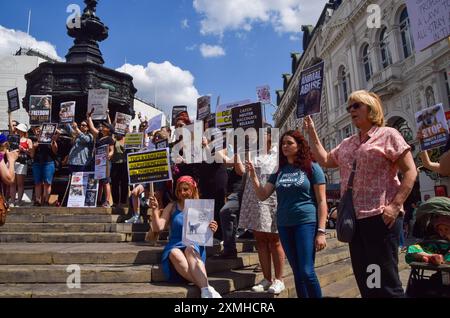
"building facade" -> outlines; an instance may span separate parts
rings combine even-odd
[[[407,8],[403,0],[349,0],[347,1],[330,1],[325,7],[315,27],[307,26],[301,27],[304,34],[303,45],[304,51],[302,55],[292,53],[292,74],[283,74],[284,89],[278,92],[278,109],[275,115],[275,124],[283,131],[297,128],[296,109],[300,73],[305,69],[323,60],[325,64],[321,114],[313,116],[318,133],[325,148],[329,151],[343,140],[356,132],[356,128],[352,125],[350,116],[346,112],[346,102],[352,91],[364,89],[378,93],[382,98],[387,125],[398,129],[408,143],[412,145],[416,163],[420,165],[418,158],[419,147],[415,137],[417,132],[414,113],[422,109],[442,102],[445,110],[449,111],[450,97],[450,42],[443,40],[416,54],[409,23]],[[449,178],[441,178],[437,175],[422,171],[415,190],[424,199],[428,196],[434,196],[434,186],[439,185],[450,187]],[[369,4],[377,4],[381,10],[381,28],[369,28],[367,22],[372,14],[367,12]],[[326,170],[329,185],[339,185],[340,176],[337,169]],[[439,150],[433,152],[434,159],[438,157]]]

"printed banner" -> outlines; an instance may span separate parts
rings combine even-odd
[[[255,128],[257,132],[263,127],[262,107],[261,103],[257,102],[259,103],[255,103],[238,107],[232,108],[232,125],[233,129],[242,128],[245,130],[248,128]]]
[[[98,180],[106,179],[108,177],[107,173],[108,161],[108,145],[105,145],[98,148],[96,148],[95,155],[95,179]]]
[[[416,0],[406,0],[408,15],[410,23],[411,33],[413,36],[416,52],[420,52],[441,40],[449,37],[450,33],[450,16],[449,18],[450,6],[448,0],[436,0],[432,1]]]
[[[186,245],[198,244],[200,246],[213,246],[213,233],[209,226],[214,219],[214,208],[215,200],[195,200],[187,199],[185,203],[183,219],[182,242]]]
[[[41,128],[41,132],[38,139],[38,143],[43,144],[51,144],[52,139],[56,131],[58,125],[56,124],[43,124]]]
[[[321,99],[323,83],[323,79],[324,61],[303,71],[300,76],[299,93],[297,107],[297,118],[303,118],[309,115],[317,114],[321,112]]]
[[[125,135],[125,139],[124,144],[125,149],[142,149],[143,147],[143,140],[144,134],[142,133],[128,133]]]
[[[8,134],[7,136],[7,140],[9,144],[9,149],[10,151],[19,150],[20,140],[20,135],[14,134]]]
[[[31,95],[30,98],[29,108],[30,126],[39,126],[42,124],[51,122],[52,96],[48,95]]]
[[[187,112],[187,106],[183,106],[185,105],[181,106],[173,106],[172,111],[172,118],[171,125],[174,126],[175,126],[176,123],[175,122],[177,116],[182,112]]]
[[[69,192],[67,207],[78,207],[83,208],[96,207],[97,198],[98,194],[98,187],[99,185],[98,180],[95,179],[95,172],[77,172],[72,175],[71,182]]]
[[[126,135],[129,129],[132,120],[132,116],[130,115],[118,112],[116,113],[115,122],[115,134],[119,135],[124,136]]]
[[[420,139],[421,150],[423,151],[444,146],[445,146],[449,137],[449,130],[442,103],[432,107],[430,107],[418,112],[415,114],[416,122],[418,130],[418,135],[421,136]]]
[[[257,87],[257,93],[258,101],[264,104],[271,104],[270,86],[266,85],[264,86]]]
[[[127,162],[129,175],[129,184],[143,184],[162,181],[172,180],[169,155],[169,149],[162,149],[164,150],[147,151],[136,153],[129,153]]]
[[[252,102],[249,100],[242,100],[244,101],[240,101],[232,103],[225,104],[217,106],[216,111],[216,119],[215,123],[216,127],[222,130],[226,130],[228,128],[233,128],[232,121],[232,109],[240,106],[249,104]]]
[[[8,108],[9,112],[12,112],[20,109],[20,102],[19,98],[18,89],[16,88],[13,89],[8,91],[7,90]]]
[[[75,109],[76,103],[75,101],[71,101],[69,102],[61,103],[60,108],[60,123],[73,123],[75,119]]]
[[[202,120],[208,117],[211,113],[211,96],[203,96],[197,99],[197,120]]]
[[[88,112],[91,112],[93,108],[95,109],[92,115],[93,120],[107,120],[107,114],[109,99],[109,89],[90,89],[88,95],[88,109],[87,107]]]

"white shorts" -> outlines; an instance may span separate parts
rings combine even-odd
[[[23,164],[16,162],[15,163],[15,173],[19,175],[27,175],[27,168],[28,170],[27,164]]]

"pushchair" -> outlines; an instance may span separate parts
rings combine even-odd
[[[446,263],[439,265],[409,260],[411,271],[408,282],[406,292],[407,297],[414,298],[450,298],[450,264]],[[448,253],[450,244],[449,240],[443,240],[436,232],[431,221],[436,217],[441,216],[450,217],[450,199],[443,197],[437,197],[429,200],[420,206],[417,211],[416,218],[416,227],[415,235],[423,239],[414,246],[420,246],[439,254],[443,254]]]

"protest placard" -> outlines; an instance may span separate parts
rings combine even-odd
[[[416,52],[420,52],[424,50],[439,41],[450,36],[450,31],[449,4],[448,0],[436,0],[432,1],[416,0],[406,0],[406,3],[411,32],[414,40],[414,45]],[[405,36],[409,37],[409,33]]]
[[[56,131],[58,125],[56,124],[43,124],[41,130],[41,132],[38,138],[38,142],[41,144],[51,144],[52,139]]]
[[[61,103],[60,108],[60,123],[73,123],[75,119],[75,112],[76,102],[74,101],[71,101],[67,102]]]
[[[125,149],[142,149],[143,147],[143,140],[144,134],[142,133],[128,133],[125,135],[125,139],[124,144]]]
[[[175,126],[176,117],[182,112],[187,112],[187,106],[181,105],[183,106],[173,106],[172,111],[172,118],[171,125],[174,126]]]
[[[163,122],[163,115],[162,113],[148,120],[148,126],[145,132],[147,134],[148,134],[156,130],[160,130],[162,126]]]
[[[244,101],[239,101],[231,103],[221,105],[217,106],[216,110],[216,114],[215,127],[216,127],[222,130],[226,130],[228,128],[233,128],[232,121],[232,109],[240,106],[249,104],[252,102],[249,100],[242,100]]]
[[[87,109],[89,114],[94,108],[94,111],[91,118],[94,120],[107,120],[107,114],[109,99],[109,89],[90,89],[88,93],[88,107]]]
[[[266,85],[264,86],[257,87],[257,93],[258,101],[264,104],[271,104],[270,86]]]
[[[129,175],[129,184],[145,184],[153,182],[172,180],[171,170],[170,166],[169,153],[168,149],[161,149],[163,150],[149,151],[145,151],[137,153],[129,153],[127,162]]]
[[[156,142],[155,147],[157,150],[169,148],[169,143],[167,139],[166,140],[162,140],[158,142]]]
[[[11,90],[8,90],[7,92],[8,106],[8,111],[11,112],[15,111],[20,109],[20,102],[19,97],[18,90],[19,89],[15,88]]]
[[[9,150],[12,151],[17,150],[19,149],[20,141],[20,135],[16,134],[8,134],[7,136],[7,140],[9,144]]]
[[[68,200],[67,207],[78,207],[83,208],[96,207],[97,198],[98,194],[98,180],[95,179],[95,172],[77,172],[72,174]]]
[[[259,129],[263,127],[262,106],[260,102],[255,103],[242,106],[236,107],[232,109],[232,125],[233,129],[242,128],[245,130],[248,128],[255,128],[257,132]]]
[[[309,115],[317,114],[321,112],[321,99],[323,83],[323,77],[324,61],[303,71],[300,76],[299,87],[299,93],[297,105],[297,118],[303,118]]]
[[[206,118],[210,115],[211,111],[211,96],[203,96],[197,99],[197,120],[202,120]]]
[[[108,145],[106,145],[96,148],[95,155],[95,179],[98,180],[106,179],[108,176],[107,170],[108,166]]]
[[[115,134],[119,135],[124,136],[126,135],[129,129],[132,119],[131,115],[125,114],[118,112],[116,113],[115,124]]]
[[[445,145],[449,137],[449,130],[442,103],[437,105],[427,108],[416,113],[415,115],[420,144],[422,151],[440,147]]]
[[[185,203],[183,219],[182,242],[187,246],[194,244],[198,244],[200,246],[213,246],[213,233],[209,226],[214,219],[214,208],[215,200],[196,200],[186,199]]]
[[[53,96],[47,95],[30,95],[29,109],[30,125],[33,126],[39,126],[42,124],[51,122],[52,97]]]

